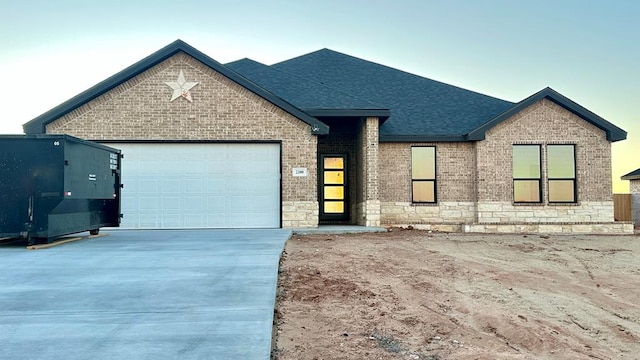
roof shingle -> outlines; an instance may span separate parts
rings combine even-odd
[[[386,109],[385,107],[332,88],[327,87],[320,83],[312,81],[303,77],[296,76],[247,58],[224,64],[224,65],[234,71],[240,74],[260,86],[267,89],[274,94],[286,100],[300,109]]]
[[[449,137],[453,140],[462,140],[462,136],[477,128],[514,105],[513,103],[422,77],[327,49],[324,49],[272,65],[273,68],[315,81],[331,88],[337,89],[391,109],[391,117],[380,127],[380,138],[409,137],[422,137],[427,136],[443,139]]]

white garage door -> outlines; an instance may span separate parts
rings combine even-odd
[[[183,143],[109,143],[108,146],[121,149],[124,157],[122,164],[122,211],[124,215],[121,227],[126,228],[157,229],[172,228],[280,228],[280,144],[248,143],[237,144],[223,143],[207,144]]]

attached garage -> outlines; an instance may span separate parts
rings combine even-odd
[[[179,40],[173,43],[25,124],[24,129],[26,134],[66,134],[108,145],[122,150],[124,157],[122,164],[122,227],[132,229],[247,228],[278,228],[313,227],[318,225],[317,176],[317,136],[329,134],[328,125]]]
[[[112,147],[121,149],[126,159],[122,170],[125,180],[122,194],[123,228],[141,229],[196,228],[280,228],[280,143],[179,143],[153,142],[149,143],[108,143]]]

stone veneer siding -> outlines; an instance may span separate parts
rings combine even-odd
[[[54,134],[68,134],[91,140],[168,140],[219,141],[281,141],[282,173],[282,227],[313,227],[318,225],[317,178],[317,137],[311,134],[310,126],[187,55],[179,53],[47,125],[46,132]],[[200,82],[191,91],[193,103],[180,98],[170,102],[172,89],[164,83],[176,80],[181,69],[187,80]],[[308,177],[292,177],[292,170],[295,166],[308,168]]]
[[[632,207],[632,218],[633,222],[636,226],[640,226],[640,179],[635,179],[630,181],[630,187]]]
[[[604,223],[613,222],[613,208],[611,170],[611,146],[603,131],[549,100],[545,99],[534,104],[486,132],[486,140],[477,142],[477,179],[478,209],[477,214],[479,223],[560,223],[564,222],[591,223]],[[547,144],[576,144],[577,195],[579,201],[575,204],[550,204],[546,202],[547,192],[545,154]],[[534,205],[513,204],[512,160],[511,156],[513,144],[542,144],[542,185],[543,203]]]
[[[603,234],[612,235],[633,234],[633,224],[622,222],[609,222],[607,223],[589,223],[551,224],[547,223],[531,224],[472,224],[464,225],[463,231],[471,233],[520,233],[524,234],[533,233],[548,233],[571,234]]]
[[[390,225],[438,224],[459,224],[475,222],[476,207],[475,202],[475,151],[473,143],[451,142],[441,143],[380,143],[380,190],[382,223]],[[415,146],[436,146],[436,160],[437,204],[412,204],[411,175],[411,148]]]

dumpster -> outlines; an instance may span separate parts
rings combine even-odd
[[[121,161],[122,156],[119,150],[67,135],[0,135],[0,238],[25,238],[31,244],[47,242],[56,237],[74,233],[88,231],[92,234],[98,234],[100,227],[116,227],[120,225]]]

